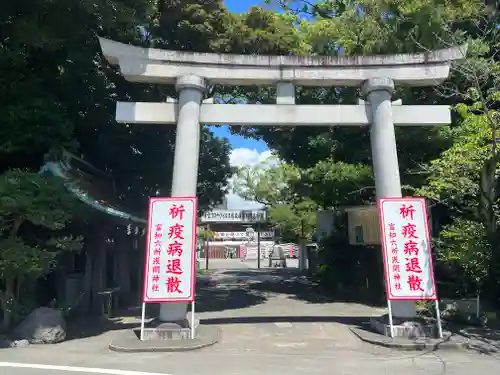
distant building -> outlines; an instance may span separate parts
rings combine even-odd
[[[214,258],[219,258],[224,256],[226,250],[238,251],[243,247],[247,249],[257,249],[258,238],[260,233],[261,250],[274,244],[274,233],[272,225],[267,220],[267,210],[243,210],[227,209],[227,199],[223,204],[216,208],[204,214],[199,221],[199,225],[209,226],[211,232],[215,232],[215,238],[209,242],[209,257]]]

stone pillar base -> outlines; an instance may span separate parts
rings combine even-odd
[[[195,331],[199,327],[200,323],[199,319],[195,319],[195,321],[191,323],[191,315],[187,318],[182,320],[168,322],[164,322],[156,319],[144,326],[144,340],[179,340],[190,339],[192,331],[191,328],[193,323],[195,327]],[[133,330],[139,338],[140,336],[140,327],[138,327]]]
[[[439,329],[436,321],[428,320],[418,318],[413,319],[393,317],[393,331],[394,337],[401,337],[410,339],[421,338],[439,338]],[[391,336],[391,332],[388,314],[378,317],[372,317],[370,320],[370,327],[376,332],[386,336]]]

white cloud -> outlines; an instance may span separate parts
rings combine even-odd
[[[230,157],[230,162],[232,166],[243,166],[247,165],[249,166],[253,166],[266,159],[271,156],[271,152],[268,150],[259,153],[256,149],[242,148],[237,148],[232,150]]]
[[[263,208],[263,205],[257,202],[251,201],[246,200],[239,196],[231,192],[227,194],[227,201],[228,209],[235,209],[246,210],[259,209]]]
[[[267,150],[259,153],[256,149],[242,148],[237,148],[232,150],[230,157],[230,161],[231,165],[236,167],[247,166],[253,166],[263,161],[271,156],[271,152]],[[246,200],[230,191],[227,196],[228,208],[231,209],[258,209],[263,207],[263,205],[257,202]]]

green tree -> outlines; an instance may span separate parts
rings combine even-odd
[[[1,198],[5,204],[2,246],[0,279],[5,285],[3,303],[16,299],[16,291],[12,292],[12,284],[19,285],[24,276],[34,279],[51,269],[58,251],[78,244],[69,237],[64,241],[61,231],[70,233],[71,229],[65,226],[72,215],[69,205],[71,200],[57,183],[36,174],[45,160],[59,159],[64,148],[114,176],[119,201],[141,214],[147,209],[147,196],[170,193],[175,129],[167,126],[133,126],[126,124],[117,124],[114,118],[117,100],[162,101],[173,92],[173,88],[160,89],[154,86],[130,84],[102,57],[97,36],[107,37],[127,43],[149,46],[154,40],[145,38],[141,30],[153,29],[156,21],[157,2],[152,0],[101,0],[93,1],[59,0],[19,1],[3,5],[0,15],[0,68],[4,73],[0,78],[0,109],[3,115],[0,119],[0,171],[3,187]],[[216,138],[208,129],[203,129],[201,148],[199,185],[200,208],[203,209],[221,200],[230,174],[228,141]],[[11,222],[18,209],[29,210],[25,216],[20,216],[17,221]],[[9,187],[17,178],[17,190]]]
[[[5,37],[1,42],[0,69],[10,72],[0,77],[0,108],[4,115],[0,120],[0,168],[21,167],[36,171],[43,162],[43,158],[49,151],[56,159],[62,147],[81,155],[85,160],[114,176],[120,200],[137,211],[144,212],[147,205],[147,197],[158,192],[167,195],[170,190],[175,129],[168,126],[134,126],[115,123],[116,100],[161,101],[174,92],[173,87],[161,88],[125,82],[115,67],[111,67],[101,55],[97,36],[107,37],[124,42],[147,46],[154,42],[154,36],[145,39],[141,30],[155,29],[158,3],[152,0],[46,1],[34,2],[23,0],[4,7],[0,16],[0,29]],[[205,128],[201,147],[199,187],[201,208],[207,207],[222,200],[227,179],[230,175],[228,155],[230,148],[227,142],[215,137]],[[177,29],[173,23],[170,30]]]
[[[374,188],[373,174],[371,168],[364,164],[352,164],[334,160],[330,158],[325,160],[317,162],[313,167],[307,169],[303,172],[299,190],[308,196],[324,209],[337,208],[341,206],[360,204],[369,202],[373,196]]]
[[[303,239],[311,241],[316,228],[316,220],[317,204],[312,200],[305,198],[306,199],[301,199],[285,204],[279,204],[268,208],[270,221],[279,227],[281,232],[281,237],[283,241],[297,241],[297,239]]]
[[[4,329],[10,325],[10,310],[19,301],[21,286],[26,281],[33,280],[50,271],[54,265],[58,254],[64,251],[77,251],[81,249],[81,238],[72,236],[67,233],[68,226],[78,209],[77,203],[70,195],[59,179],[21,170],[10,170],[0,176],[0,278],[5,285],[0,293],[0,306],[4,313],[3,324]]]
[[[77,146],[74,131],[81,132],[109,124],[113,115],[112,83],[105,74],[111,73],[100,59],[96,35],[105,34],[120,40],[129,40],[136,35],[135,25],[146,12],[148,1],[74,1],[38,1],[22,0],[3,6],[0,18],[0,28],[2,35],[0,58],[0,68],[5,72],[0,79],[0,105],[3,115],[0,121],[1,137],[0,158],[2,169],[12,166],[38,169],[47,151],[66,147],[74,150]]]
[[[258,202],[267,206],[271,206],[290,202],[297,196],[292,188],[294,183],[300,180],[300,170],[295,166],[281,162],[275,156],[271,156],[253,166],[243,166],[238,168],[232,185],[234,192],[245,199]]]
[[[317,206],[314,201],[298,194],[294,187],[301,179],[301,171],[296,166],[281,162],[275,157],[270,157],[254,166],[244,166],[239,168],[232,184],[234,192],[244,198],[264,204],[268,209],[269,220],[274,224],[280,227],[282,239],[292,241],[303,236],[310,239],[315,228],[315,222]]]
[[[500,38],[497,16],[490,8],[485,7],[482,14],[472,22],[464,23],[458,27],[447,24],[442,25],[446,43],[457,45],[467,43],[469,47],[468,54],[458,63],[453,66],[452,80],[440,88],[439,93],[444,96],[453,98],[457,103],[455,110],[459,116],[458,127],[447,132],[449,137],[454,141],[453,146],[441,154],[439,158],[431,163],[425,173],[429,173],[428,183],[424,190],[441,205],[448,207],[452,221],[444,226],[440,236],[440,246],[444,260],[449,260],[466,273],[476,289],[483,287],[491,301],[496,304],[500,304],[500,240],[498,226],[498,177],[500,157],[498,146],[498,131],[500,123],[498,108],[500,87],[498,53]]]
[[[197,238],[200,240],[208,241],[212,241],[215,237],[216,233],[212,231],[204,230],[199,230],[201,231],[197,231]]]
[[[157,43],[166,48],[205,52],[217,52],[255,54],[298,54],[306,52],[308,48],[293,24],[293,20],[286,15],[282,14],[256,6],[250,8],[247,13],[237,14],[228,11],[222,0],[160,0],[158,4],[158,30],[154,32],[158,37]]]
[[[438,239],[439,258],[444,262],[453,263],[464,272],[478,291],[487,282],[488,289],[495,295],[489,295],[495,302],[498,293],[497,276],[500,259],[498,253],[498,230],[497,223],[499,218],[498,203],[498,190],[499,162],[493,134],[496,127],[492,128],[486,115],[475,110],[481,103],[471,107],[464,104],[458,107],[459,112],[464,116],[460,126],[452,130],[454,141],[453,146],[444,152],[424,170],[428,175],[427,185],[417,192],[432,199],[448,209],[451,221],[443,227]]]

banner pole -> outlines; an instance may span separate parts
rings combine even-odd
[[[145,305],[147,305],[143,302],[142,304],[141,319],[140,340],[143,341],[144,341],[144,334],[145,316]]]
[[[436,318],[437,320],[438,328],[439,338],[443,339],[443,335],[442,324],[440,314],[439,302],[437,298],[435,301]]]
[[[192,302],[191,313],[191,339],[194,339],[195,337],[195,324],[196,326],[195,319],[195,302],[194,298]]]
[[[393,323],[392,311],[391,300],[387,300],[388,310],[389,319],[390,331],[390,337],[393,338],[394,338],[394,334]]]

